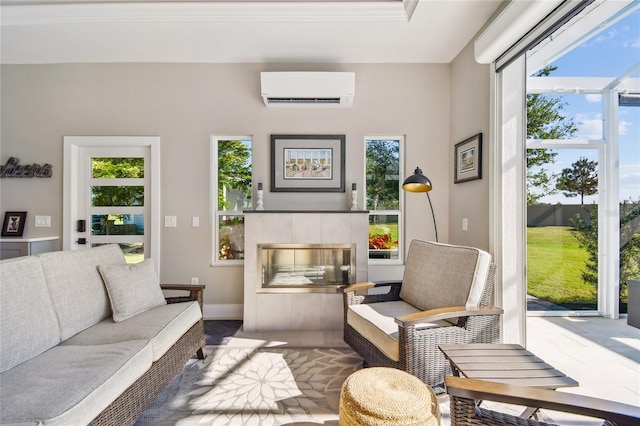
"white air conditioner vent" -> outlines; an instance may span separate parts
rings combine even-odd
[[[261,93],[266,106],[271,107],[351,107],[355,93],[355,73],[349,72],[261,72]]]

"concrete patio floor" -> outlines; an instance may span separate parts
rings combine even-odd
[[[579,387],[561,389],[564,392],[586,395],[640,406],[640,329],[628,326],[626,318],[612,319],[597,317],[527,317],[527,349],[557,369],[578,381]],[[552,418],[561,424],[583,425],[601,424],[561,413],[548,413]]]

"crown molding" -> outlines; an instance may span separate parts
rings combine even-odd
[[[320,1],[304,2],[144,2],[49,3],[28,4],[23,2],[7,1],[2,2],[1,26],[86,23],[187,23],[278,22],[395,22],[408,22],[419,0],[392,1],[324,2]]]

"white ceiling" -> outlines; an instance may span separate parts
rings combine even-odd
[[[158,62],[249,63],[306,62],[313,63],[450,63],[501,5],[502,0],[403,0],[351,1],[220,1],[170,2],[104,0],[93,3],[77,0],[58,1],[54,0],[0,0],[1,28],[1,63]],[[416,6],[411,16],[411,6]]]

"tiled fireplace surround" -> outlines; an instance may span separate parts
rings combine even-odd
[[[341,292],[331,293],[310,292],[306,293],[259,293],[258,282],[261,276],[258,270],[258,244],[356,244],[356,282],[367,281],[368,218],[367,211],[245,211],[244,307],[243,328],[244,332],[292,330],[298,331],[341,330],[343,326],[342,297]]]

